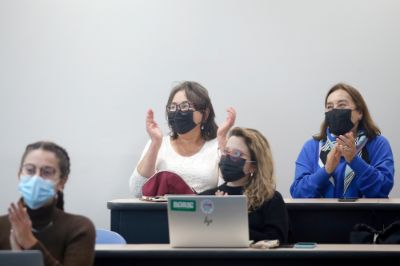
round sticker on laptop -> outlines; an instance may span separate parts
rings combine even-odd
[[[203,213],[207,214],[211,214],[214,210],[214,204],[212,200],[208,199],[203,199],[205,200],[201,200],[200,204],[200,208]]]

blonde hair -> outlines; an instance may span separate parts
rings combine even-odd
[[[250,151],[251,159],[255,167],[255,171],[250,178],[249,183],[245,186],[244,195],[246,195],[248,200],[248,209],[253,210],[259,207],[267,200],[271,199],[275,192],[276,186],[272,154],[268,141],[260,132],[254,129],[237,127],[232,129],[229,135],[230,136],[242,137]]]

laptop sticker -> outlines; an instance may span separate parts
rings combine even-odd
[[[201,200],[200,204],[200,208],[203,213],[206,214],[211,214],[214,210],[214,204],[212,200],[208,199],[203,199],[205,200]]]
[[[195,212],[196,210],[196,201],[194,200],[172,200],[170,206],[172,211],[182,211]]]

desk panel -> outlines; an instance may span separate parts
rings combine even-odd
[[[386,227],[395,220],[400,220],[400,199],[361,199],[356,202],[339,202],[335,199],[285,199],[286,204],[290,218],[292,235],[291,242],[309,241],[321,243],[348,243],[349,239],[349,235],[354,225],[358,223],[364,223],[379,229]],[[111,211],[111,230],[118,232],[125,237],[128,243],[169,243],[167,211],[166,203],[154,203],[144,202],[138,199],[122,199],[108,202],[107,206]]]
[[[335,265],[358,265],[370,263],[378,264],[389,263],[400,259],[400,245],[335,245],[319,244],[315,249],[297,249],[290,247],[265,250],[245,248],[178,248],[172,248],[167,244],[149,244],[145,245],[96,245],[95,266],[114,265],[198,265],[204,266],[239,265]]]
[[[362,223],[367,224],[379,230],[381,230],[393,222],[400,219],[400,201],[397,199],[360,199],[356,202],[338,202],[337,199],[285,199],[286,204],[289,214],[292,230],[292,242],[308,241],[320,243],[348,243],[350,233],[355,224]]]

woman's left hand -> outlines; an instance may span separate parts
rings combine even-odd
[[[337,139],[338,146],[342,153],[342,155],[345,159],[347,163],[350,163],[352,161],[356,154],[356,148],[355,139],[352,132],[349,132],[344,135],[340,135]]]
[[[35,245],[38,241],[35,237],[32,232],[32,223],[26,209],[19,201],[17,206],[13,202],[8,209],[9,219],[11,224],[12,232],[10,236],[11,243],[15,248],[19,247],[23,249],[29,249]],[[11,242],[15,240],[15,243]]]
[[[227,117],[223,123],[218,127],[217,136],[219,147],[221,149],[225,148],[227,134],[230,129],[234,124],[236,119],[236,112],[234,108],[232,107],[231,107],[227,109]]]

